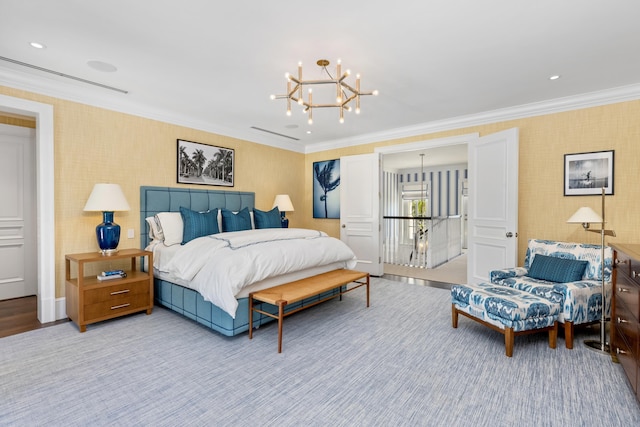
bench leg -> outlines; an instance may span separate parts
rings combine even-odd
[[[366,279],[366,293],[367,307],[371,306],[370,305],[370,276],[371,275],[367,274]]]
[[[248,297],[249,307],[249,339],[252,339],[253,321],[253,295],[251,292]]]
[[[453,328],[457,328],[458,326],[458,313],[454,304],[452,304],[452,326]]]
[[[569,322],[565,321],[564,323],[564,327],[565,343],[567,349],[573,349],[573,343],[574,339],[573,334],[574,329],[573,326],[573,322]]]
[[[553,349],[555,349],[557,345],[558,324],[557,320],[556,322],[554,322],[553,328],[549,330],[549,347]]]
[[[504,334],[505,336],[505,340],[506,356],[508,357],[512,357],[513,353],[514,339],[514,332],[513,328],[505,328]]]
[[[286,303],[285,301],[278,301],[278,353],[282,353],[282,333],[283,325],[284,311],[284,307]]]

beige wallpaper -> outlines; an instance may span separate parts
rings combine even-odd
[[[565,222],[580,206],[590,206],[599,213],[602,199],[596,196],[564,196],[564,154],[596,151],[615,150],[614,195],[606,197],[606,211],[607,227],[615,230],[618,237],[608,238],[607,242],[640,243],[640,222],[637,210],[640,199],[637,165],[640,161],[640,100],[616,104],[480,126],[398,140],[328,151],[307,155],[305,161],[305,202],[303,216],[306,227],[322,229],[332,235],[339,236],[339,220],[312,219],[312,162],[356,154],[372,153],[375,147],[433,139],[476,132],[482,136],[518,126],[520,138],[519,159],[519,261],[523,262],[528,239],[535,238],[565,240],[598,244],[600,240],[599,234],[584,232],[581,226]]]
[[[83,208],[95,182],[114,182],[121,185],[131,207],[129,212],[115,212],[115,220],[122,228],[119,248],[139,247],[139,187],[145,185],[176,186],[177,138],[235,149],[235,184],[234,188],[191,185],[186,187],[256,192],[256,207],[265,210],[271,209],[275,195],[282,193],[289,194],[295,207],[302,206],[304,191],[303,183],[298,179],[303,173],[305,155],[249,142],[76,103],[28,93],[0,86],[0,93],[53,105],[54,109],[55,166],[56,272],[56,297],[64,296],[64,254],[97,250],[95,226],[101,222],[101,214],[97,212],[84,212]],[[286,214],[294,227],[301,215],[297,211]],[[135,230],[135,238],[127,239],[127,231],[130,227]]]
[[[399,144],[477,132],[484,135],[514,127],[520,128],[519,219],[519,257],[522,262],[529,237],[599,243],[599,235],[583,232],[580,226],[566,223],[566,219],[580,206],[588,205],[598,211],[601,199],[592,196],[568,197],[563,196],[564,154],[615,149],[615,195],[607,197],[607,215],[609,226],[617,232],[616,242],[640,243],[639,221],[636,209],[640,195],[636,169],[640,159],[640,101],[636,101],[474,127],[304,155],[236,139],[0,86],[0,94],[53,104],[55,138],[56,296],[64,295],[64,254],[96,250],[94,230],[101,218],[99,213],[86,213],[82,210],[93,185],[98,182],[115,182],[121,185],[132,208],[130,212],[116,212],[115,221],[122,226],[121,248],[139,247],[139,187],[143,185],[176,186],[176,138],[236,149],[236,173],[234,190],[256,191],[256,207],[270,210],[275,194],[289,193],[296,210],[287,214],[292,226],[316,228],[339,237],[338,219],[312,219],[312,164],[316,161],[373,152],[374,147]],[[131,227],[135,230],[136,238],[127,240],[125,231]]]

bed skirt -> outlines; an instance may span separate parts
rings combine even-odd
[[[154,292],[156,304],[170,309],[184,316],[218,332],[226,336],[233,336],[248,331],[248,303],[248,297],[238,299],[238,306],[235,319],[218,307],[207,301],[196,291],[162,279],[154,278]],[[285,313],[327,297],[340,294],[340,287],[290,305],[286,306]],[[254,312],[253,323],[254,329],[274,320],[273,318]],[[259,303],[260,309],[277,315],[278,307],[268,304]]]

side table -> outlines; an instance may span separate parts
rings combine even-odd
[[[153,253],[137,249],[123,249],[112,255],[103,255],[98,252],[65,255],[66,301],[66,309],[67,315],[79,328],[80,332],[86,332],[86,325],[142,311],[151,314],[153,307],[153,274],[137,270],[136,265],[136,257],[148,257],[147,266],[153,266]],[[90,263],[108,262],[130,258],[130,268],[125,269],[127,276],[123,278],[101,281],[97,279],[96,275],[85,276],[85,264]],[[77,277],[71,277],[71,262],[77,263]]]

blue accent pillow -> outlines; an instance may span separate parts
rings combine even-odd
[[[202,212],[197,212],[180,206],[180,212],[183,222],[183,238],[181,244],[183,245],[196,238],[219,233],[217,221],[217,210]]]
[[[236,213],[226,209],[221,209],[222,219],[222,227],[224,232],[229,232],[247,230],[252,230],[251,221],[251,217],[248,208],[245,208],[240,211]]]
[[[582,279],[588,261],[568,259],[561,258],[536,254],[527,275],[532,278],[554,282],[563,283],[578,281]]]
[[[256,229],[275,228],[282,228],[282,225],[280,213],[278,207],[274,207],[271,211],[263,211],[253,208],[254,218]]]

